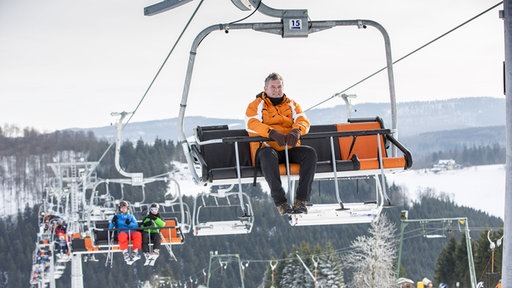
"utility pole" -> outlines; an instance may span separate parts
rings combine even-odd
[[[512,287],[512,254],[511,250],[512,240],[510,236],[512,232],[512,215],[510,209],[506,209],[512,206],[512,0],[504,0],[504,9],[500,11],[500,15],[504,22],[504,34],[505,39],[504,43],[505,47],[504,82],[506,100],[506,161],[505,168],[506,172],[505,187],[505,203],[504,226],[503,260],[502,265],[502,283],[503,287]]]

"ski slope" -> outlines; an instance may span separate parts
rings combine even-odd
[[[459,205],[473,208],[484,211],[493,216],[504,218],[505,186],[505,165],[501,164],[499,165],[489,165],[466,167],[461,169],[442,171],[435,173],[427,169],[419,170],[411,170],[387,176],[389,184],[395,183],[397,185],[405,187],[407,195],[411,200],[416,200],[420,191],[426,188],[431,188],[437,193],[443,193],[448,194],[453,201]]]
[[[405,188],[408,198],[413,201],[417,200],[419,192],[427,188],[431,188],[437,193],[444,193],[450,196],[453,201],[459,205],[474,208],[488,213],[493,216],[504,218],[505,180],[505,167],[502,163],[498,165],[489,165],[466,167],[461,169],[444,171],[434,173],[428,169],[416,170],[410,170],[394,174],[387,174],[388,184],[394,183]],[[179,166],[179,172],[173,175],[180,184],[180,188],[182,195],[194,196],[206,188],[194,184],[191,176],[185,163],[174,163]],[[268,192],[268,185],[261,183],[262,189]]]

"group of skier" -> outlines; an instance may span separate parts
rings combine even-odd
[[[159,214],[159,205],[156,203],[151,204],[147,214],[140,224],[140,226],[133,214],[129,214],[128,202],[122,200],[119,204],[119,210],[117,214],[113,216],[109,224],[109,229],[116,229],[119,247],[123,254],[123,258],[129,266],[141,258],[140,251],[142,251],[146,260],[145,265],[154,265],[155,262],[159,255],[161,242],[160,229],[165,226],[165,222]],[[131,253],[128,248],[130,241],[132,245]]]

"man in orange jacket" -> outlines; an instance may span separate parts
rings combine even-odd
[[[278,210],[281,215],[292,213],[307,213],[306,203],[310,198],[311,188],[315,173],[317,158],[316,152],[312,147],[300,145],[300,136],[308,133],[310,126],[310,122],[298,103],[286,96],[283,91],[283,79],[278,73],[271,73],[265,80],[264,91],[258,94],[255,99],[248,106],[246,112],[246,129],[251,136],[260,136],[270,138],[275,141],[264,142],[257,150],[255,160],[259,165],[265,178],[271,189],[271,195]],[[287,145],[289,163],[296,163],[300,165],[298,185],[293,210],[288,202],[285,191],[282,187],[279,169],[279,163],[284,163],[286,158],[285,151]],[[252,146],[261,144],[253,142]]]

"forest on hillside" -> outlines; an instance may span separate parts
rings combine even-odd
[[[244,271],[244,287],[256,287],[262,283],[268,287],[271,272],[269,261],[274,260],[280,262],[296,250],[317,252],[334,251],[342,258],[356,237],[367,233],[369,225],[364,224],[311,226],[307,227],[291,227],[283,217],[278,216],[268,195],[262,191],[260,186],[245,185],[244,189],[250,196],[256,221],[253,230],[249,235],[235,235],[197,237],[187,234],[184,245],[172,247],[178,261],[172,261],[168,255],[161,256],[155,267],[148,268],[139,263],[133,266],[125,265],[119,255],[115,255],[113,268],[105,268],[105,256],[98,256],[98,262],[83,263],[84,287],[92,287],[98,283],[111,287],[137,287],[141,280],[154,280],[156,274],[161,279],[168,277],[181,283],[202,284],[212,253],[227,254],[237,254],[249,264]],[[109,143],[95,138],[93,134],[80,132],[57,132],[49,134],[42,134],[26,128],[22,137],[10,137],[0,133],[0,157],[15,156],[21,163],[30,156],[39,155],[49,163],[58,152],[71,150],[85,156],[88,161],[101,161],[96,172],[103,179],[120,177],[114,166],[114,152]],[[387,190],[394,206],[388,207],[383,212],[396,226],[400,228],[400,211],[409,210],[409,219],[428,219],[444,217],[467,217],[470,224],[474,246],[477,276],[484,277],[489,270],[490,251],[483,240],[489,229],[498,230],[503,224],[500,219],[474,209],[459,206],[447,197],[425,191],[419,201],[409,205],[399,186],[390,186]],[[32,261],[39,221],[39,206],[27,207],[17,214],[2,218],[0,222],[0,252],[3,259],[9,259],[0,263],[0,287],[26,287],[30,277]],[[449,255],[445,247],[460,246],[462,235],[460,228],[456,224],[442,229],[445,237],[437,239],[425,237],[429,227],[410,227],[402,249],[401,276],[419,280],[425,277],[432,279],[442,277],[443,266],[439,266],[439,255]],[[171,161],[183,161],[183,153],[175,142],[156,139],[153,143],[125,141],[121,148],[121,166],[128,171],[143,171],[145,175],[157,175],[172,170]],[[238,270],[231,269],[215,275],[215,287],[235,287],[241,284]],[[349,201],[373,192],[363,181],[356,186],[347,186],[344,191],[353,191],[342,196]],[[147,193],[146,202],[162,201],[164,187],[160,187]],[[57,282],[58,287],[70,287],[70,269],[69,264],[64,274]],[[325,184],[318,184],[313,193],[315,197],[327,197]],[[501,149],[478,147],[489,155],[501,153]],[[348,283],[351,271],[344,271],[344,282]],[[184,201],[192,206],[194,198],[184,196]],[[456,158],[456,153],[452,155],[442,155],[443,158]],[[500,261],[496,262],[495,270],[500,271]],[[469,156],[465,161],[468,166],[472,161]],[[131,197],[129,192],[124,191],[126,197]],[[32,192],[42,194],[42,190]],[[4,176],[0,170],[0,177]]]
[[[194,283],[203,284],[203,272],[209,269],[211,253],[218,253],[219,255],[238,254],[241,260],[249,263],[244,272],[244,287],[256,287],[262,283],[270,284],[270,260],[275,260],[278,265],[294,257],[299,250],[303,258],[310,261],[311,253],[315,255],[323,255],[334,252],[342,259],[350,249],[351,242],[358,236],[365,235],[370,225],[361,224],[303,227],[291,227],[284,218],[277,215],[267,195],[255,192],[252,196],[256,222],[252,232],[246,235],[207,236],[199,237],[186,234],[185,244],[172,247],[178,261],[173,261],[167,253],[161,256],[155,267],[146,267],[139,263],[128,267],[117,253],[111,268],[106,265],[106,258],[103,254],[96,255],[98,262],[83,262],[84,287],[93,287],[97,282],[112,287],[138,287],[140,281],[149,281],[157,275],[161,279],[169,278],[174,282],[187,283],[191,278]],[[427,227],[408,227],[402,251],[402,266],[400,276],[420,281],[424,277],[450,283],[457,281],[469,284],[466,271],[459,279],[456,273],[448,274],[444,271],[453,265],[440,265],[439,257],[463,249],[459,254],[458,270],[467,271],[467,259],[464,255],[463,230],[456,223],[440,231],[447,237],[432,239],[425,237],[432,230]],[[419,202],[410,207],[396,207],[387,209],[383,212],[396,226],[400,227],[399,213],[405,208],[409,209],[409,219],[435,219],[445,217],[467,217],[470,224],[477,279],[481,280],[496,279],[500,275],[490,276],[491,270],[490,264],[491,254],[486,232],[490,229],[496,233],[502,226],[501,220],[471,208],[461,207],[451,201],[426,193]],[[30,277],[32,260],[39,223],[38,207],[31,209],[27,207],[23,213],[0,221],[0,249],[2,258],[7,260],[0,263],[1,278],[0,287],[26,287]],[[216,262],[217,268],[212,274],[212,287],[237,287],[240,283],[240,275],[235,264],[230,263],[226,270],[220,271]],[[65,273],[57,282],[57,287],[71,287],[70,263],[68,263]],[[494,271],[501,272],[501,248],[496,249]],[[350,280],[350,271],[343,270],[345,284]],[[281,277],[276,269],[276,280]],[[493,234],[493,239],[498,239],[499,235]],[[400,238],[397,229],[396,239]],[[446,280],[446,275],[452,276]]]

